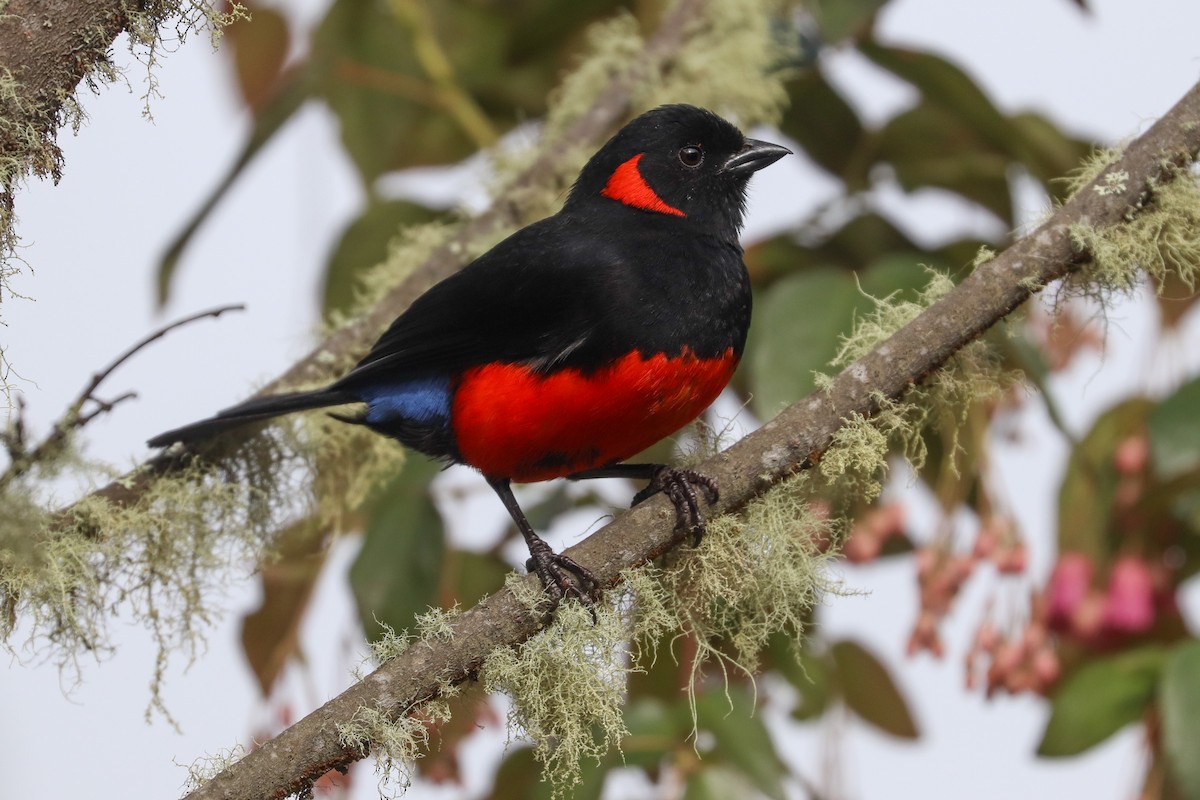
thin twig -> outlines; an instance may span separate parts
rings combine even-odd
[[[227,312],[245,310],[244,304],[230,304],[194,314],[171,323],[150,334],[128,349],[102,370],[94,375],[71,408],[69,414],[78,414],[84,403],[93,398],[93,393],[106,378],[120,366],[145,347],[174,330],[199,320],[211,317],[216,318]]]
[[[171,323],[150,334],[129,348],[103,369],[93,374],[89,382],[63,414],[43,441],[31,450],[25,447],[24,403],[19,399],[16,419],[11,429],[0,437],[10,455],[10,466],[0,477],[0,492],[4,491],[12,482],[38,464],[51,458],[59,452],[72,432],[82,428],[98,416],[111,411],[119,403],[136,397],[135,392],[127,392],[110,401],[103,401],[95,397],[96,390],[119,367],[147,346],[174,330],[199,320],[211,317],[216,318],[227,312],[244,310],[244,304],[231,304],[197,313]],[[98,406],[87,413],[83,413],[83,407],[90,401]]]

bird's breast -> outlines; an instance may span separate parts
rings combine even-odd
[[[451,421],[460,460],[493,478],[507,477],[519,482],[547,480],[625,460],[673,433],[700,415],[726,386],[741,355],[731,347],[714,357],[700,358],[688,347],[676,354],[630,352],[596,369],[565,368],[543,373],[526,364],[498,363],[471,368],[462,375],[452,398]]]

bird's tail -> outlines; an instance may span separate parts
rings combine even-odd
[[[214,416],[160,434],[147,441],[150,447],[164,447],[176,442],[192,442],[208,438],[248,423],[265,420],[284,414],[324,407],[360,402],[360,398],[346,390],[328,388],[314,391],[277,395],[252,399],[240,404],[223,410]]]

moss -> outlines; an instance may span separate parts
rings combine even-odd
[[[156,711],[171,719],[162,699],[163,680],[170,657],[193,659],[203,645],[205,631],[218,614],[225,585],[241,576],[270,546],[273,533],[293,511],[275,476],[288,474],[279,465],[281,451],[260,442],[227,461],[220,473],[191,470],[156,480],[135,505],[119,506],[92,495],[79,502],[67,518],[53,512],[38,497],[28,481],[46,476],[22,476],[0,498],[0,610],[0,638],[14,654],[18,632],[32,650],[76,676],[81,654],[101,658],[112,650],[109,623],[118,612],[126,613],[149,631],[157,647],[147,714]]]
[[[690,41],[674,60],[661,81],[648,83],[639,89],[636,100],[639,107],[648,108],[662,104],[684,102],[712,109],[746,127],[777,122],[788,102],[784,80],[789,74],[779,68],[788,58],[772,28],[782,13],[781,3],[762,0],[727,0],[703,4],[701,13],[689,21],[686,33]]]
[[[1171,181],[1159,182],[1141,208],[1120,224],[1102,227],[1080,224],[1070,227],[1070,234],[1076,246],[1091,255],[1091,264],[1077,276],[1069,279],[1069,288],[1092,287],[1111,292],[1128,293],[1134,290],[1146,275],[1161,292],[1169,272],[1173,273],[1194,291],[1200,258],[1200,186],[1189,165],[1181,168]]]
[[[451,609],[430,608],[426,613],[417,615],[415,622],[419,637],[423,640],[449,641],[453,633],[453,623],[461,614],[461,610],[456,603]]]
[[[249,751],[240,743],[227,750],[198,758],[186,767],[187,771],[187,777],[184,783],[184,789],[189,793],[203,786],[210,780],[244,758]]]
[[[396,797],[411,785],[412,775],[411,763],[418,758],[428,749],[430,728],[449,721],[449,707],[442,701],[431,701],[413,709],[394,719],[385,711],[377,708],[360,708],[349,722],[336,725],[340,742],[362,756],[371,753],[375,755],[380,797]]]
[[[1120,223],[1098,227],[1084,222],[1071,226],[1069,232],[1076,246],[1091,257],[1091,264],[1064,282],[1064,291],[1070,294],[1084,294],[1106,303],[1114,294],[1127,294],[1138,288],[1146,275],[1160,292],[1169,272],[1177,275],[1190,289],[1194,289],[1200,260],[1200,187],[1193,162],[1180,165],[1163,163],[1161,175],[1152,180],[1147,193]],[[1071,197],[1100,179],[1090,190],[1103,196],[1125,192],[1131,176],[1124,170],[1106,171],[1122,156],[1123,146],[1096,151],[1066,180]]]
[[[363,756],[374,752],[381,796],[394,797],[411,785],[412,773],[411,764],[428,750],[430,731],[449,721],[451,716],[449,701],[461,693],[461,686],[442,679],[433,698],[415,704],[397,716],[382,708],[360,708],[349,722],[337,725],[337,731],[341,742]],[[393,659],[422,642],[448,639],[452,630],[452,621],[460,613],[457,606],[449,610],[432,609],[416,619],[420,637],[414,638],[405,631],[397,632],[383,623],[383,636],[370,644],[370,660],[377,666]],[[356,677],[362,681],[366,677],[361,670],[356,670]]]
[[[584,757],[599,760],[627,734],[621,713],[621,703],[630,665],[625,653],[631,630],[617,609],[600,603],[595,618],[580,603],[564,602],[556,611],[553,625],[518,647],[497,649],[487,657],[480,672],[489,691],[501,691],[512,696],[509,725],[533,739],[535,757],[546,766],[546,777],[554,783],[554,797],[570,796],[570,790],[579,783],[579,764]]]

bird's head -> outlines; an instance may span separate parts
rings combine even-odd
[[[722,237],[735,238],[741,227],[749,176],[792,152],[781,146],[745,137],[735,126],[710,111],[688,105],[666,105],[641,115],[622,128],[592,157],[582,171],[567,202],[567,209],[617,203],[641,213],[692,220]]]

